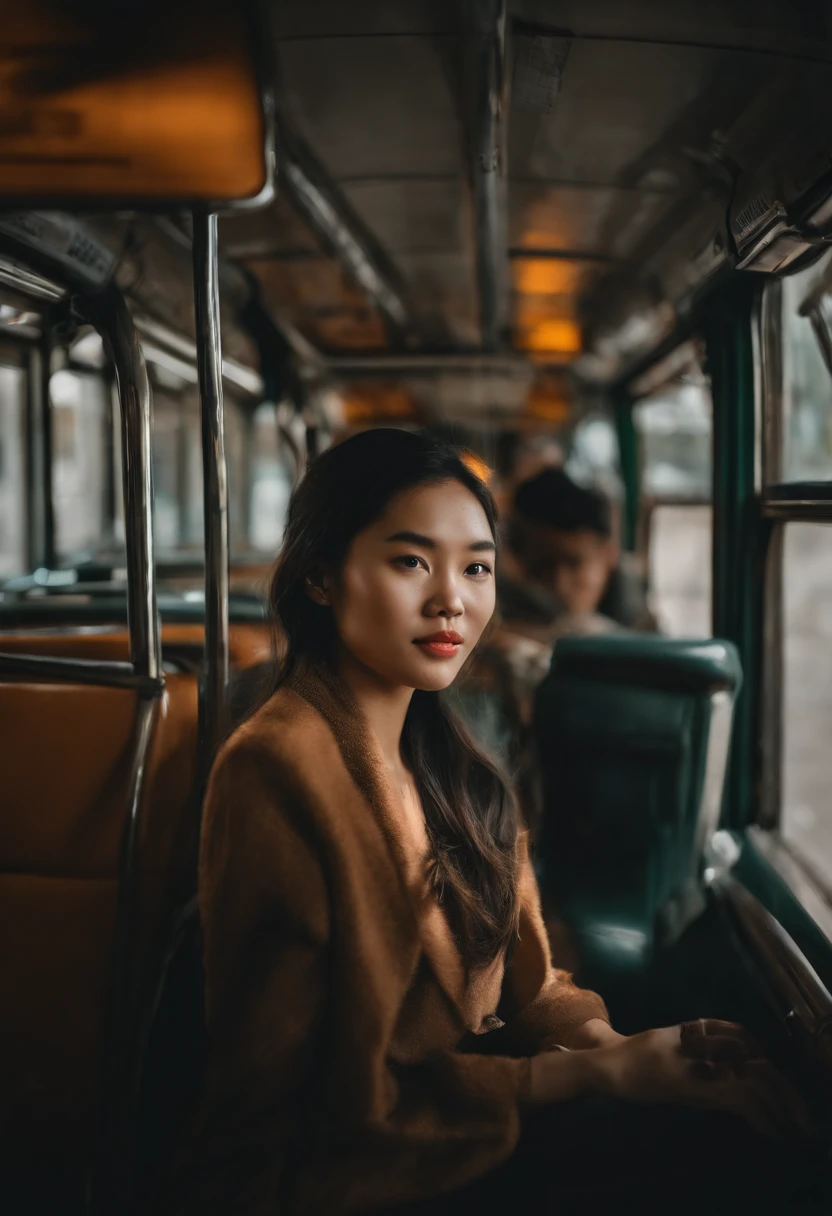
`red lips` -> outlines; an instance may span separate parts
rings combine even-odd
[[[464,638],[458,633],[454,631],[440,631],[436,633],[420,639],[415,640],[420,644],[440,643],[458,645],[464,643]]]
[[[440,631],[427,637],[415,640],[415,644],[419,645],[423,652],[437,659],[455,658],[464,639],[460,634],[454,631]]]

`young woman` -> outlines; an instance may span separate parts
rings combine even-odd
[[[446,708],[441,697],[479,641],[495,609],[496,512],[490,493],[451,449],[420,435],[377,429],[350,439],[317,459],[293,498],[270,601],[286,647],[274,695],[232,736],[217,759],[205,805],[200,864],[209,1047],[204,1106],[178,1211],[249,1214],[366,1212],[450,1196],[451,1210],[462,1211],[467,1193],[482,1212],[491,1170],[513,1156],[531,1110],[560,1104],[564,1118],[577,1099],[603,1095],[628,1102],[719,1108],[744,1115],[761,1128],[787,1116],[772,1072],[761,1062],[738,1075],[730,1063],[750,1055],[742,1030],[730,1024],[704,1022],[623,1038],[610,1027],[603,1002],[552,966],[523,828],[507,781]],[[552,1142],[549,1169],[561,1189],[571,1166]]]

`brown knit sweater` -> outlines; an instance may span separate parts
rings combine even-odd
[[[200,899],[205,939],[206,1003],[209,1039],[205,1102],[183,1166],[167,1197],[173,1211],[211,1216],[358,1212],[453,1191],[508,1157],[516,1143],[532,1055],[556,1044],[568,1045],[573,1031],[590,1018],[607,1018],[603,1002],[552,967],[532,866],[522,862],[520,940],[505,971],[501,960],[485,975],[469,980],[444,918],[433,903],[413,896],[413,835],[406,830],[374,736],[342,685],[319,672],[299,673],[230,739],[216,762],[206,800],[200,859]]]

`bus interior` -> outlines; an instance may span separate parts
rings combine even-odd
[[[744,1021],[800,1087],[828,1138],[832,1089],[832,696],[832,120],[832,10],[815,0],[615,0],[270,0],[259,5],[39,3],[8,17],[0,130],[0,1007],[0,1203],[7,1212],[130,1213],[164,1165],[197,1083],[200,1010],[194,891],[200,800],[212,753],[274,655],[265,594],[293,486],[321,450],[368,426],[426,428],[461,445],[506,509],[525,470],[554,464],[610,497],[622,561],[642,589],[658,632],[563,637],[547,649],[530,693],[499,646],[486,646],[455,696],[474,730],[516,775],[534,829],[536,860],[557,958],[603,994],[622,1032],[706,1014]]]

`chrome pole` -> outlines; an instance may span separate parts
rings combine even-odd
[[[494,351],[499,348],[506,319],[506,277],[507,231],[505,114],[506,106],[505,30],[506,26],[506,0],[488,0],[484,5],[477,0],[472,9],[476,38],[474,56],[475,113],[472,145],[473,157],[472,173],[476,223],[476,258],[482,344],[484,351]]]
[[[100,331],[113,364],[120,405],[125,533],[127,557],[127,612],[132,678],[116,664],[96,664],[100,682],[128,687],[135,680],[138,696],[127,796],[127,811],[122,832],[118,872],[117,903],[112,952],[112,985],[105,1035],[100,1161],[92,1174],[90,1199],[96,1212],[125,1211],[124,1195],[131,1176],[136,1112],[135,1059],[143,997],[139,964],[139,843],[147,764],[163,688],[160,635],[156,595],[153,531],[153,485],[151,455],[151,394],[147,368],[132,318],[121,292],[112,285],[99,295],[77,301],[78,310]],[[76,679],[84,676],[76,659],[71,673]]]
[[[51,347],[49,338],[46,334],[28,347],[26,367],[27,380],[26,427],[27,566],[32,572],[40,567],[51,568],[54,564],[54,545],[51,443],[51,411],[49,393]]]
[[[198,370],[201,405],[205,555],[205,658],[201,708],[201,749],[202,775],[206,775],[223,730],[229,660],[228,655],[229,543],[227,473],[225,456],[218,267],[217,215],[195,212],[193,218],[193,256]]]
[[[128,580],[127,609],[132,664],[138,674],[157,681],[162,673],[156,595],[152,507],[153,489],[151,450],[151,393],[146,364],[135,327],[123,296],[116,288],[110,287],[105,292],[84,302],[85,312],[101,333],[110,350],[120,402],[122,423],[121,442]]]

